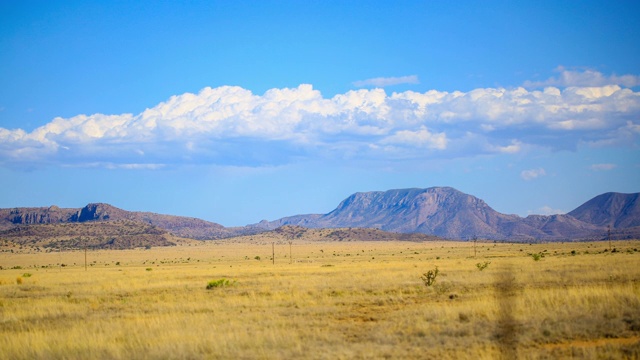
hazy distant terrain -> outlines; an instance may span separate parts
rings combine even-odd
[[[201,219],[144,212],[131,212],[107,204],[95,203],[78,209],[56,207],[0,209],[0,238],[22,245],[77,248],[84,246],[107,248],[125,248],[174,244],[172,237],[202,240],[212,240],[253,235],[274,230],[282,236],[315,238],[324,236],[324,240],[426,240],[429,236],[451,239],[484,239],[514,241],[602,240],[608,238],[610,232],[613,239],[627,239],[640,237],[640,209],[639,194],[606,193],[595,197],[567,214],[518,216],[499,213],[482,200],[449,187],[434,187],[425,189],[402,189],[379,192],[355,193],[340,203],[336,209],[326,214],[297,215],[240,227],[228,227]],[[310,228],[344,229],[321,235],[305,231]]]

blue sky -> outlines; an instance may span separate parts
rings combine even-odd
[[[90,202],[106,202],[121,208],[197,217],[232,227],[302,213],[327,213],[353,192],[415,187],[450,186],[479,197],[499,212],[525,215],[567,212],[602,192],[640,192],[640,5],[634,1],[460,1],[201,1],[177,2],[143,1],[1,1],[0,10],[0,207],[41,206],[81,207]]]

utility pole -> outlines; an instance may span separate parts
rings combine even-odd
[[[275,265],[275,246],[273,241],[272,244],[272,264]]]
[[[85,241],[84,252],[84,258],[85,271],[87,271],[87,245]]]
[[[610,252],[612,250],[611,241],[611,227],[612,226],[608,225],[608,236],[609,248]]]

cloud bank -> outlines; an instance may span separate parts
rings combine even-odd
[[[360,89],[326,98],[310,85],[301,85],[296,88],[271,89],[260,96],[240,87],[226,86],[202,89],[198,94],[188,93],[175,96],[138,114],[108,115],[104,114],[80,115],[69,118],[57,118],[32,131],[0,128],[0,165],[5,166],[29,166],[52,165],[151,169],[180,164],[205,164],[251,166],[275,165],[311,159],[329,159],[337,161],[372,160],[386,162],[464,157],[492,154],[516,154],[538,148],[557,150],[586,146],[601,147],[611,146],[624,147],[637,146],[640,133],[640,92],[611,84],[599,86],[546,87],[540,90],[493,88],[481,88],[466,92],[431,90],[423,93],[410,91],[387,94],[383,89]],[[533,173],[522,177],[536,177]]]
[[[551,77],[544,81],[526,81],[523,87],[530,88],[535,88],[551,86],[570,87],[597,87],[611,85],[618,85],[626,87],[635,87],[640,86],[640,76],[630,75],[625,75],[621,76],[613,75],[606,76],[600,72],[593,70],[575,71],[577,70],[568,70],[563,67],[559,67],[555,69],[560,75],[556,77]]]

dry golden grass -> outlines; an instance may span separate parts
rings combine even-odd
[[[318,359],[425,358],[486,359],[497,358],[640,358],[640,265],[640,241],[615,242],[616,253],[608,252],[608,243],[520,244],[477,243],[477,258],[472,243],[454,242],[294,242],[291,251],[287,242],[261,237],[250,241],[184,242],[179,247],[88,252],[88,270],[84,269],[84,252],[38,253],[0,253],[0,359],[179,358],[249,359],[302,358]],[[426,287],[419,277],[437,266],[440,272],[433,287]],[[209,280],[230,279],[230,285],[206,290]],[[271,264],[272,240],[276,243],[276,263]],[[491,262],[482,272],[475,264]],[[538,262],[529,254],[545,254]]]

